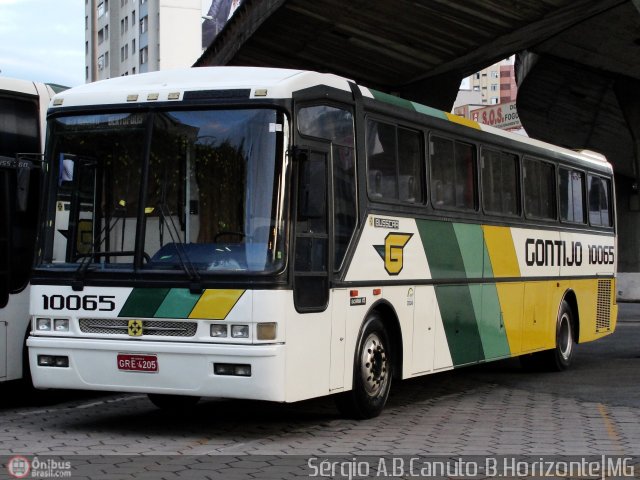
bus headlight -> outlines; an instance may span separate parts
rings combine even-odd
[[[59,332],[68,332],[69,330],[69,320],[67,319],[54,319],[54,331]]]
[[[213,337],[220,338],[227,337],[228,333],[227,332],[227,325],[225,324],[212,324],[210,327],[210,336]]]
[[[232,325],[231,328],[231,337],[234,338],[249,338],[249,326],[247,325]]]
[[[36,330],[39,331],[51,331],[52,329],[52,322],[50,318],[37,318],[36,321]]]
[[[257,323],[257,340],[275,340],[277,335],[277,323],[273,322],[267,323]]]

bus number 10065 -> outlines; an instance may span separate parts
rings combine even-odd
[[[115,296],[103,295],[88,295],[84,296],[74,295],[70,295],[66,296],[62,295],[42,295],[44,310],[68,310],[75,311],[79,310],[94,311],[112,311],[116,309]]]

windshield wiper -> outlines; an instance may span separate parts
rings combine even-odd
[[[188,275],[191,283],[190,284],[189,289],[191,293],[202,293],[202,281],[200,276],[196,269],[193,265],[184,249],[184,244],[180,239],[179,233],[172,216],[165,213],[165,208],[168,213],[168,209],[165,203],[158,203],[158,209],[163,223],[168,224],[168,232],[172,242],[175,247],[176,253],[184,272]]]

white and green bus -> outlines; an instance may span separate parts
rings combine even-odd
[[[83,85],[57,95],[49,111],[46,156],[51,165],[31,299],[32,331],[28,343],[35,386],[146,393],[160,407],[183,407],[203,396],[293,402],[334,393],[341,411],[360,419],[380,414],[393,381],[521,355],[526,363],[561,370],[569,365],[576,344],[595,340],[613,332],[616,323],[615,278],[616,251],[614,189],[611,165],[600,155],[571,151],[497,130],[376,91],[330,74],[276,69],[221,67],[150,73]]]
[[[41,83],[4,77],[0,77],[0,382],[19,379],[28,377],[28,363],[26,339],[30,329],[29,302],[29,277],[33,262],[41,188],[42,154],[44,146],[46,111],[54,91],[51,86]]]

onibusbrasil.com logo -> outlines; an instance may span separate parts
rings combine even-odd
[[[71,478],[71,462],[52,459],[40,459],[34,456],[31,460],[24,456],[14,456],[9,459],[6,466],[7,471],[11,477],[20,479],[25,478],[38,478],[42,479],[53,478]]]

